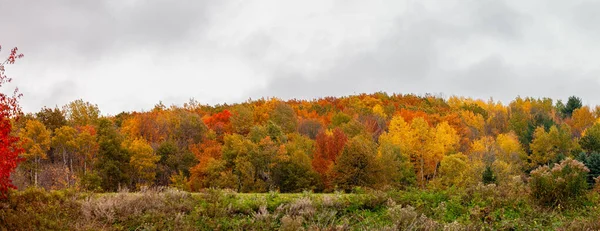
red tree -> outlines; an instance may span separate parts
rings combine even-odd
[[[18,145],[19,141],[19,138],[11,133],[12,129],[11,118],[16,117],[20,114],[20,107],[17,101],[21,96],[16,88],[11,96],[0,92],[0,197],[6,197],[6,194],[9,188],[15,188],[10,178],[10,174],[14,171],[21,159],[19,156],[24,150]],[[24,54],[17,54],[18,50],[16,47],[12,49],[8,58],[0,64],[0,87],[6,83],[10,83],[12,79],[7,77],[5,74],[5,65],[12,64],[18,59],[22,58]]]
[[[345,144],[348,139],[346,135],[337,127],[331,134],[327,134],[326,132],[322,130],[317,134],[316,139],[316,143],[315,152],[313,156],[312,165],[314,170],[319,173],[324,184],[326,188],[330,188],[331,184],[330,180],[332,176],[331,175],[331,171],[343,149]]]

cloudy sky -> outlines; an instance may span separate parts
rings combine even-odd
[[[60,106],[79,98],[97,104],[104,114],[115,114],[122,111],[148,110],[161,100],[168,105],[186,103],[191,97],[206,104],[233,103],[262,97],[297,98],[310,98],[382,91],[402,93],[458,95],[509,102],[518,95],[564,99],[571,95],[581,96],[586,104],[600,104],[600,1],[533,0],[529,1],[515,0],[408,0],[404,1],[320,0],[287,1],[279,0],[234,1],[218,0],[52,0],[0,0],[0,44],[5,48],[1,54],[5,56],[9,47],[18,46],[26,57],[17,64],[8,67],[8,73],[15,81],[3,91],[18,85],[24,95],[22,99],[23,110],[30,112],[38,111],[42,106]]]

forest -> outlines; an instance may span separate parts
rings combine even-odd
[[[78,99],[62,107],[42,108],[39,112],[21,115],[14,123],[14,134],[18,134],[23,160],[11,175],[12,183],[20,189],[30,188],[95,193],[152,190],[156,188],[172,188],[187,192],[205,193],[209,190],[238,193],[240,198],[281,193],[312,194],[316,198],[337,193],[359,195],[380,192],[417,194],[430,193],[447,199],[431,199],[414,206],[421,209],[459,204],[445,209],[442,221],[470,220],[477,205],[463,197],[472,193],[479,193],[492,203],[500,203],[507,194],[520,199],[498,206],[502,211],[496,214],[481,208],[483,222],[495,223],[514,213],[536,213],[520,203],[561,214],[565,211],[587,211],[580,216],[591,218],[589,226],[597,227],[600,164],[600,107],[584,106],[580,98],[573,96],[564,102],[547,98],[516,98],[507,105],[495,101],[456,97],[444,98],[428,95],[374,93],[339,97],[328,97],[312,100],[282,100],[275,98],[252,100],[237,104],[204,105],[192,100],[182,106],[166,106],[159,102],[152,110],[140,112],[124,112],[114,116],[103,116],[96,105]],[[395,203],[387,193],[381,204]],[[256,204],[254,212],[260,213],[261,207]],[[414,198],[408,205],[424,198]]]
[[[1,172],[0,228],[10,230],[53,229],[114,230],[279,229],[283,230],[364,229],[410,230],[531,229],[600,230],[600,128],[600,106],[585,105],[582,99],[572,96],[564,101],[547,98],[517,97],[509,103],[455,96],[447,97],[379,92],[338,97],[326,97],[309,100],[265,98],[230,104],[208,105],[192,100],[180,106],[167,106],[160,102],[148,111],[104,115],[96,104],[77,99],[63,106],[45,107],[34,113],[22,113],[17,104],[19,96],[16,90],[13,96],[2,94],[0,101]],[[23,56],[14,49],[6,65]],[[0,85],[10,82],[1,66]]]
[[[103,116],[96,105],[78,99],[60,108],[43,108],[39,112],[24,114],[14,124],[14,132],[19,137],[24,159],[11,177],[18,188],[41,187],[50,190],[69,188],[98,192],[113,192],[123,188],[138,190],[143,187],[168,186],[188,191],[197,191],[208,188],[227,189],[244,193],[258,193],[276,191],[283,193],[309,191],[318,192],[351,191],[356,187],[378,189],[415,187],[420,189],[457,187],[462,188],[480,183],[501,185],[516,179],[532,178],[535,174],[555,173],[551,166],[568,165],[580,172],[589,188],[593,188],[600,173],[600,107],[583,106],[582,100],[574,96],[563,102],[550,99],[517,98],[505,106],[498,102],[456,97],[443,98],[431,96],[376,93],[341,97],[329,97],[313,100],[295,100],[283,101],[276,98],[251,100],[240,104],[208,106],[192,100],[181,107],[158,104],[148,112],[124,112],[114,116]]]

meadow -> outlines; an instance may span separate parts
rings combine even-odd
[[[208,189],[195,194],[171,188],[160,188],[146,189],[138,192],[90,193],[62,190],[47,191],[34,187],[23,191],[12,191],[6,200],[0,202],[0,225],[3,230],[599,230],[600,224],[599,195],[594,192],[586,194],[581,204],[571,206],[551,208],[537,205],[528,194],[529,188],[516,180],[511,187],[499,187],[493,184],[486,185],[480,184],[469,189],[423,190],[416,189],[398,190],[372,190],[356,188],[350,193],[337,192],[333,193],[276,193],[236,193],[230,190]]]

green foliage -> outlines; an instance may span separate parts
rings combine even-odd
[[[568,100],[566,105],[562,108],[561,114],[562,112],[563,117],[571,117],[572,113],[577,109],[582,107],[582,103],[581,98],[574,96],[570,96]]]
[[[54,132],[54,130],[63,126],[67,125],[67,122],[65,117],[65,113],[57,107],[53,109],[45,107],[35,114],[36,119],[37,119],[43,123],[50,131]]]
[[[281,157],[275,164],[273,171],[273,181],[277,188],[282,192],[301,192],[305,190],[313,189],[318,182],[318,174],[312,169],[310,160],[307,154],[299,150],[293,152],[290,156]]]
[[[379,166],[381,166],[381,172],[380,177],[377,182],[384,185],[390,185],[399,188],[408,187],[416,185],[416,176],[413,165],[410,161],[410,157],[402,153],[399,145],[393,143],[388,140],[380,140],[380,143],[378,157]]]
[[[579,145],[580,144],[582,149],[589,153],[596,152],[600,152],[600,123],[596,123],[593,125],[585,130],[585,135],[583,135],[579,141]]]
[[[351,121],[353,119],[349,115],[342,112],[337,112],[339,113],[334,114],[331,120],[331,125],[334,127],[332,128],[338,127]]]
[[[71,125],[76,126],[95,125],[99,118],[100,111],[97,105],[86,102],[80,99],[79,99],[69,103],[69,104],[65,105],[63,110],[66,112],[66,116],[67,120]]]
[[[272,141],[279,142],[285,142],[286,140],[286,138],[281,127],[272,121],[271,120],[267,122],[266,128],[266,132]]]
[[[379,164],[376,160],[376,145],[370,137],[358,136],[348,141],[340,157],[339,156],[333,170],[334,174],[334,183],[341,189],[349,191],[356,186],[371,186],[377,182],[376,178],[380,168]]]
[[[274,192],[245,194],[224,190],[208,189],[200,193],[192,194],[172,189],[151,189],[134,193],[82,194],[71,191],[47,191],[36,189],[10,193],[8,199],[0,202],[0,227],[18,230],[232,230],[333,230],[337,229],[378,230],[587,230],[600,226],[597,217],[600,211],[596,206],[586,206],[571,210],[550,210],[529,205],[521,184],[512,184],[508,187],[498,187],[494,185],[480,185],[459,190],[434,191],[430,190],[374,191],[362,188],[355,194],[314,194],[310,193],[284,194]],[[598,203],[598,196],[589,198]]]
[[[102,178],[95,173],[87,173],[82,176],[80,181],[81,187],[85,190],[95,192],[99,192],[102,190],[101,186],[102,182]]]
[[[254,119],[253,114],[254,113],[250,107],[245,105],[238,105],[232,110],[233,114],[230,118],[231,123],[233,128],[236,133],[244,135],[248,134],[253,126],[254,123]]]
[[[578,156],[577,160],[580,161],[585,164],[585,165],[589,170],[587,181],[589,185],[594,185],[596,184],[595,179],[600,176],[600,153],[596,152],[594,152],[589,154],[583,153],[582,153]]]
[[[290,105],[280,102],[275,107],[271,113],[270,118],[276,125],[280,126],[284,133],[292,133],[296,131],[298,124],[298,120],[296,114],[294,110]]]
[[[121,187],[127,187],[129,181],[129,177],[128,173],[129,169],[129,154],[122,147],[122,138],[111,121],[104,118],[98,121],[98,139],[99,147],[98,160],[96,161],[95,168],[102,181],[101,186],[103,190],[110,191],[115,191]]]
[[[489,164],[485,169],[482,175],[482,182],[485,184],[491,184],[496,183],[496,177],[493,171],[491,166]]]

